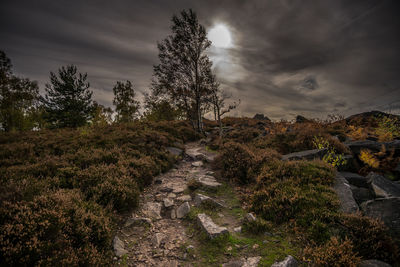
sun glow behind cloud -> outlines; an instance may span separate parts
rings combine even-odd
[[[208,38],[212,43],[213,46],[220,48],[227,48],[232,47],[232,41],[231,34],[228,28],[223,24],[219,24],[211,28],[211,29],[208,34]]]

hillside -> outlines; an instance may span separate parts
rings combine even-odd
[[[219,137],[219,129],[213,121],[205,121],[206,138],[196,134],[188,123],[182,121],[150,123],[141,120],[134,123],[17,133],[2,133],[0,137],[1,209],[0,258],[3,266],[61,265],[76,266],[110,265],[135,266],[254,266],[270,266],[276,262],[275,266],[295,266],[299,265],[326,266],[371,266],[371,260],[378,260],[397,267],[399,260],[399,221],[400,177],[398,168],[400,149],[396,120],[386,117],[370,118],[366,120],[344,120],[292,122],[272,122],[264,119],[224,118],[224,138]]]

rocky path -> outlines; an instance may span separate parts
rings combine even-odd
[[[190,209],[194,202],[193,197],[189,194],[188,183],[193,177],[201,184],[205,186],[215,187],[220,185],[212,175],[212,171],[202,163],[204,162],[211,161],[215,155],[206,151],[197,143],[190,143],[186,145],[186,153],[183,160],[178,163],[175,168],[166,173],[156,177],[153,186],[149,187],[144,191],[140,200],[140,208],[129,217],[124,226],[119,230],[117,235],[114,240],[114,249],[116,253],[120,258],[118,263],[123,265],[132,266],[191,266],[185,260],[187,256],[186,249],[186,245],[190,236],[187,232],[185,223],[182,219],[189,213]]]
[[[213,161],[216,154],[208,151],[197,142],[186,144],[182,160],[177,163],[173,169],[155,178],[153,185],[149,187],[142,193],[139,207],[125,222],[118,231],[113,242],[116,266],[158,266],[162,267],[189,266],[240,266],[253,267],[258,266],[263,254],[265,257],[263,266],[270,266],[277,257],[283,259],[287,254],[287,241],[279,235],[270,233],[266,236],[252,236],[241,232],[241,227],[244,222],[256,220],[255,215],[245,213],[235,191],[228,185],[216,180],[215,175],[208,164]],[[182,151],[175,148],[170,148],[171,153],[177,154]],[[288,264],[275,266],[298,266]]]

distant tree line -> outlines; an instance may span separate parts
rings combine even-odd
[[[122,82],[118,81],[113,88],[115,111],[92,100],[93,93],[90,89],[90,84],[87,80],[87,73],[80,73],[75,65],[61,66],[57,72],[50,72],[50,82],[45,85],[45,95],[40,96],[37,82],[14,76],[11,62],[4,52],[0,51],[0,128],[5,131],[17,131],[48,128],[80,127],[88,124],[98,126],[113,123],[128,123],[140,118],[154,121],[183,119],[191,121],[194,129],[200,133],[204,133],[203,118],[207,112],[213,112],[214,118],[222,130],[221,116],[235,108],[238,103],[234,102],[226,107],[225,101],[230,96],[222,91],[212,70],[212,63],[205,52],[210,47],[211,43],[207,38],[206,30],[198,21],[196,14],[191,10],[183,11],[178,16],[174,15],[172,19],[172,34],[158,44],[160,64],[154,66],[154,73],[150,93],[145,94],[143,114],[140,114],[141,103],[136,99],[136,93],[131,81]]]

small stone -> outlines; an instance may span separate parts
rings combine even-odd
[[[128,252],[124,247],[124,242],[117,236],[115,236],[113,241],[113,245],[114,251],[116,255],[116,256],[120,257],[128,253]]]
[[[176,194],[172,193],[170,193],[166,196],[169,198],[173,198],[171,199],[176,198]]]
[[[193,162],[191,165],[194,167],[199,167],[203,166],[203,162],[201,161],[195,161],[197,162]]]
[[[186,251],[191,252],[189,251],[194,250],[194,246],[193,245],[189,245],[188,247],[187,245]]]
[[[257,244],[255,244],[251,247],[254,249],[260,248],[259,247],[259,245]]]
[[[176,219],[176,210],[174,209],[172,209],[170,215],[171,219]]]
[[[187,201],[191,201],[192,199],[190,195],[183,195],[177,198],[178,201],[183,201],[183,202]]]
[[[239,233],[241,232],[242,228],[240,225],[239,227],[235,227],[234,230],[234,232]]]
[[[152,241],[153,245],[157,247],[160,247],[161,243],[162,244],[166,237],[166,235],[162,233],[157,233],[153,236]]]
[[[143,205],[143,210],[142,210],[145,215],[153,219],[161,219],[161,204],[156,202],[148,202]]]
[[[256,219],[255,215],[252,213],[247,213],[245,217],[245,220],[249,222],[255,221]]]
[[[202,229],[206,232],[208,236],[212,239],[218,236],[228,233],[228,231],[226,227],[221,227],[215,224],[210,217],[203,213],[197,215],[197,219],[198,223]]]
[[[188,202],[185,202],[177,209],[176,214],[178,219],[185,217],[190,211],[190,206]]]
[[[230,245],[227,249],[227,251],[231,251],[232,249],[232,247]]]
[[[168,198],[165,198],[163,201],[165,207],[168,208],[174,205],[174,201]]]
[[[128,218],[124,226],[125,228],[133,226],[139,226],[144,225],[151,226],[152,224],[151,219],[142,217],[130,217],[132,218]]]
[[[271,267],[297,267],[298,265],[298,264],[297,260],[293,257],[289,255],[283,261],[274,263]]]

